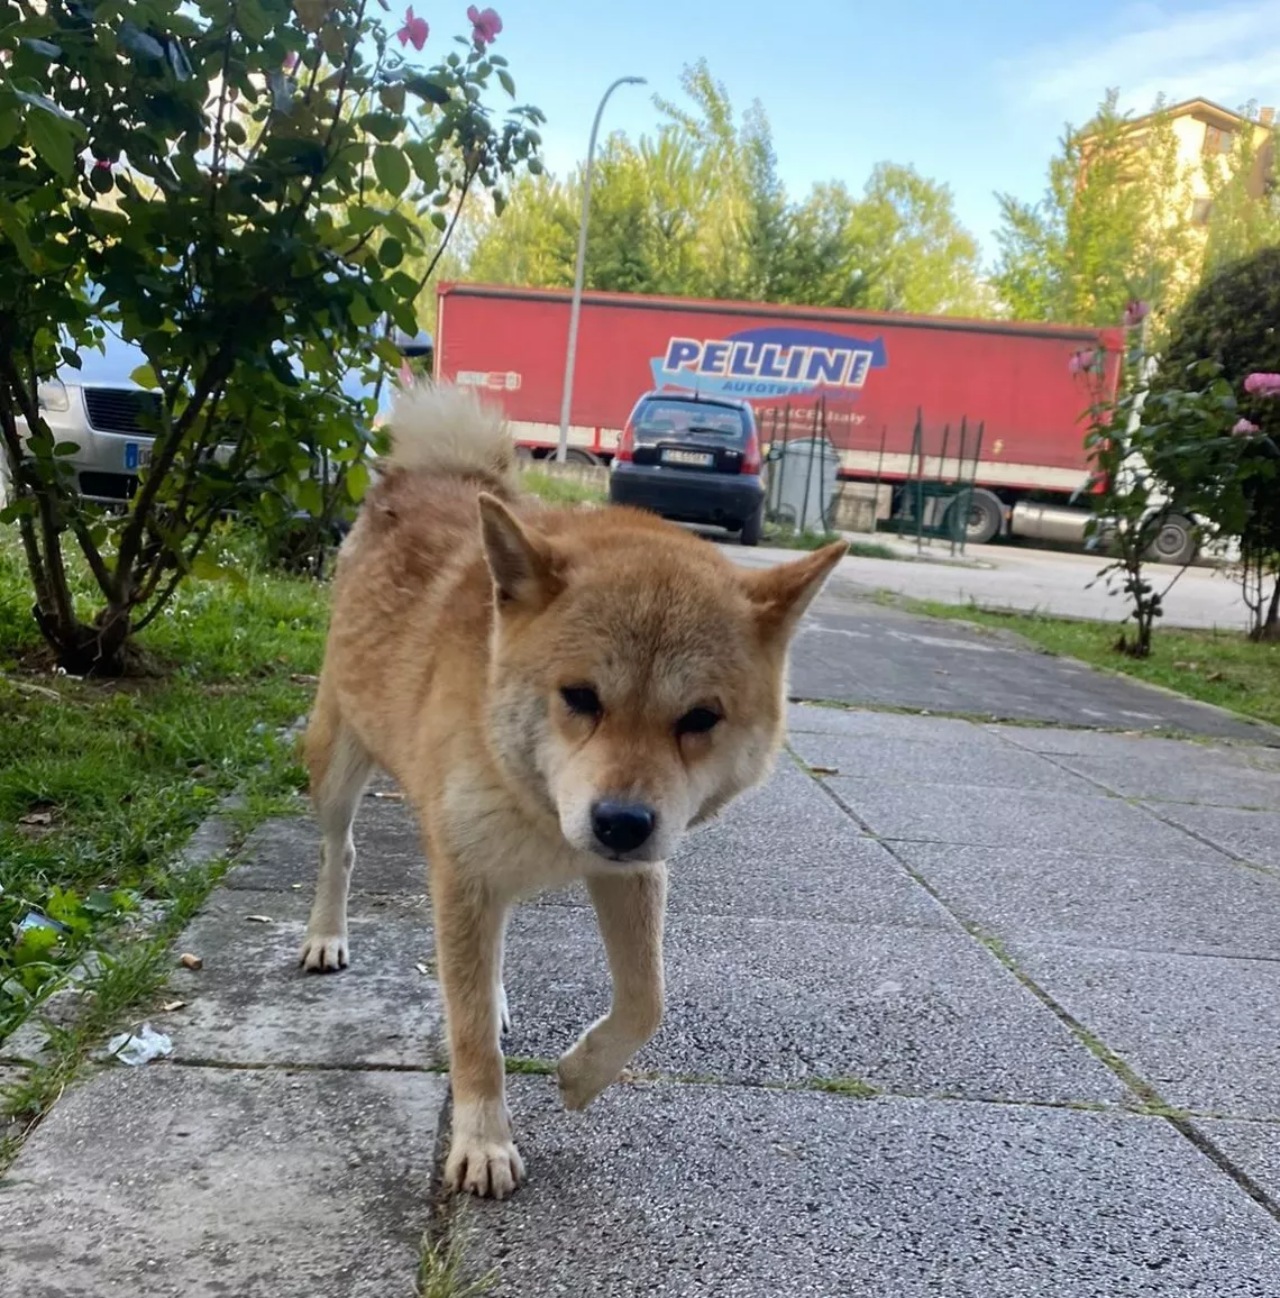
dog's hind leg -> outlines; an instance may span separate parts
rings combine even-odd
[[[435,917],[438,965],[446,1012],[453,1105],[452,1138],[444,1170],[447,1187],[502,1199],[511,1193],[524,1178],[524,1165],[513,1139],[505,1095],[504,1062],[500,1044],[501,947],[508,905],[473,880],[462,877],[444,854],[429,845],[431,868],[430,886]]]
[[[583,1109],[615,1079],[634,1055],[656,1032],[662,1019],[664,991],[662,951],[666,888],[666,866],[660,863],[635,872],[590,875],[587,880],[614,980],[611,1011],[591,1026],[559,1061],[558,1078],[562,1100],[568,1109]]]
[[[343,724],[335,702],[322,687],[306,736],[306,752],[313,805],[323,837],[319,875],[300,963],[309,971],[326,972],[340,970],[348,965],[347,898],[355,857],[351,826],[373,766],[372,760],[349,728]]]

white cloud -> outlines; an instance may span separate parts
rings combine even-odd
[[[1146,112],[1161,92],[1174,101],[1200,96],[1236,110],[1250,101],[1273,105],[1280,101],[1280,0],[1243,0],[1239,3],[1173,14],[1160,4],[1144,4],[1121,11],[1113,25],[1094,23],[1078,37],[1038,48],[1004,66],[1006,89],[1024,105],[1051,110],[1078,122],[1090,113],[1110,86],[1120,88],[1122,108]]]

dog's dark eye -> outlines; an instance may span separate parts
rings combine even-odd
[[[586,717],[597,717],[604,711],[598,695],[593,688],[583,686],[561,688],[560,694],[564,702],[571,712]]]
[[[677,736],[705,734],[712,730],[722,719],[719,714],[709,708],[699,707],[691,710],[679,719],[676,726]]]

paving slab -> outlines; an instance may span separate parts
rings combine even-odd
[[[1280,1118],[1280,961],[1096,948],[1085,949],[1016,941],[1009,948],[1019,968],[1130,1065],[1172,1105],[1222,1116]]]
[[[1014,634],[926,618],[875,602],[867,593],[836,579],[821,594],[797,635],[792,660],[790,693],[795,697],[883,707],[902,707],[1000,720],[1020,720],[1158,732],[1164,730],[1245,740],[1278,739],[1277,730],[1121,676],[1098,672],[1081,663],[1041,652]]]
[[[311,895],[225,890],[218,893],[178,939],[174,949],[202,957],[201,970],[176,969],[170,983],[175,996],[189,1003],[170,1020],[175,1060],[236,1064],[427,1067],[440,1063],[441,1000],[434,975],[432,935],[428,902],[374,897],[350,920],[351,966],[339,974],[311,975],[297,967]],[[270,916],[272,923],[253,922],[249,915]]]
[[[1097,843],[1050,849],[983,847],[898,842],[893,851],[936,889],[951,910],[1002,940],[1045,940],[1067,944],[1223,954],[1280,956],[1280,881],[1223,857],[1202,861],[1114,856],[1100,852]]]
[[[882,845],[867,837],[817,784],[784,756],[770,782],[747,795],[718,820],[691,833],[669,865],[668,913],[828,920],[832,918],[950,928],[955,922],[924,890],[914,883]],[[578,886],[543,895],[534,904],[589,906],[585,887]]]
[[[1164,818],[1200,836],[1233,855],[1273,870],[1280,870],[1280,812],[1263,812],[1223,808],[1152,803],[1150,808]]]
[[[1112,1298],[1120,1293],[1165,1298],[1200,1292],[1218,1298],[1274,1298],[1280,1267],[1280,1226],[1166,1123],[1159,1120],[1058,1110],[890,1099],[863,1102],[835,1096],[700,1086],[615,1086],[583,1115],[560,1113],[550,1086],[529,1080],[512,1085],[512,1109],[532,1180],[510,1204],[481,1206],[473,1219],[473,1267],[498,1271],[495,1298],[522,1298],[537,1293],[627,1298],[640,1293],[661,1298],[799,1298],[850,1295],[906,1298]]]
[[[1068,792],[971,786],[960,783],[905,785],[874,780],[831,777],[825,781],[844,805],[872,832],[881,838],[1046,849],[1077,841],[1106,843],[1106,851],[1128,857],[1148,855],[1165,860],[1215,859],[1216,850],[1138,807],[1108,796],[1084,796]]]
[[[317,1294],[378,1298],[413,1294],[420,1239],[429,1219],[435,1146],[447,1089],[444,1079],[426,1074],[189,1068],[161,1063],[138,1069],[107,1068],[68,1092],[31,1136],[0,1190],[0,1290],[33,1298],[312,1298]]]
[[[1198,1119],[1194,1124],[1232,1163],[1246,1175],[1276,1203],[1280,1205],[1280,1123],[1267,1123],[1209,1119]]]
[[[891,1091],[1054,1101],[1124,1102],[1129,1093],[1050,1012],[985,950],[961,932],[906,927],[675,915],[669,923],[666,949],[667,1009],[663,1027],[635,1060],[637,1070],[755,1084],[848,1076]],[[609,1004],[609,975],[592,915],[578,908],[526,907],[514,916],[507,935],[506,980],[514,1025],[505,1047],[513,1054],[556,1059]]]
[[[1245,753],[1228,750],[1203,752],[1192,750],[1172,757],[1138,752],[1109,755],[1058,755],[1061,766],[1118,795],[1149,800],[1280,811],[1280,769],[1261,769],[1247,761]]]
[[[957,784],[1018,789],[1038,789],[1098,796],[1098,786],[1047,758],[1004,745],[989,750],[981,745],[930,745],[911,739],[880,738],[872,742],[853,736],[797,733],[790,738],[791,747],[808,765],[850,778],[905,784]]]
[[[1003,745],[994,741],[1002,738],[996,730],[961,718],[912,713],[865,710],[843,707],[830,707],[801,702],[789,704],[787,715],[788,734],[827,734],[847,736],[874,741],[887,740],[905,740],[936,745],[978,747],[1001,752]]]
[[[1013,726],[996,724],[981,727],[985,733],[1002,739],[1018,747],[1042,754],[1066,754],[1099,757],[1117,756],[1142,761],[1154,761],[1164,757],[1172,763],[1209,757],[1257,769],[1280,769],[1280,747],[1267,746],[1268,736],[1255,736],[1250,740],[1225,743],[1209,743],[1189,738],[1167,738],[1137,733],[1117,733],[1104,730],[1042,726]]]
[[[384,894],[412,894],[426,888],[425,862],[417,828],[409,809],[400,800],[364,796],[353,827],[357,859],[352,881],[352,898]],[[312,816],[267,820],[250,835],[241,852],[237,864],[224,876],[224,887],[239,890],[289,890],[302,886],[309,894],[316,881],[322,836]]]

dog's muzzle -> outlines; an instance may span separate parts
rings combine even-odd
[[[657,822],[657,814],[652,807],[642,803],[607,800],[601,800],[591,807],[591,825],[598,852],[616,860],[623,860],[643,846],[653,835]]]

